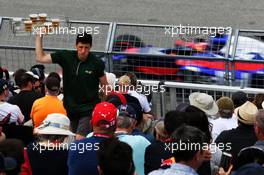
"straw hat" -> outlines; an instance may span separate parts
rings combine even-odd
[[[240,107],[236,108],[234,112],[238,118],[239,121],[245,124],[252,125],[254,124],[254,121],[258,111],[257,107],[252,103],[252,102],[248,101],[246,102],[242,105]]]

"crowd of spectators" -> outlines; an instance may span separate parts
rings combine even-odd
[[[33,65],[29,71],[22,69],[17,70],[12,76],[15,83],[11,84],[11,77],[3,71],[0,80],[0,174],[43,175],[63,174],[76,175],[203,175],[236,175],[251,174],[264,175],[264,127],[264,94],[257,94],[254,99],[249,99],[246,93],[241,91],[233,93],[230,97],[225,96],[215,99],[209,94],[197,92],[189,93],[189,102],[178,104],[175,109],[167,112],[164,118],[160,116],[156,116],[151,108],[151,99],[143,93],[136,90],[137,85],[141,85],[134,73],[128,73],[118,78],[112,73],[106,73],[98,72],[99,77],[106,77],[107,83],[102,84],[112,87],[99,89],[107,91],[97,95],[101,101],[96,103],[92,109],[88,109],[85,120],[80,119],[77,128],[73,129],[74,118],[69,117],[69,106],[65,107],[65,98],[71,101],[73,97],[63,91],[60,75],[53,71],[45,77],[43,65]],[[88,133],[84,136],[79,133],[84,125]],[[73,116],[80,116],[85,110],[80,113],[76,109]],[[91,71],[82,70],[88,74],[83,76],[93,76]],[[230,161],[223,160],[229,155]],[[59,60],[58,52],[55,58]],[[77,88],[74,94],[78,94]]]

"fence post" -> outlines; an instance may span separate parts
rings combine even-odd
[[[239,30],[235,30],[235,34],[232,48],[231,56],[230,60],[231,64],[231,86],[232,86],[235,80],[235,60],[236,52],[238,41],[239,34]]]
[[[160,81],[158,85],[158,89],[160,96],[160,106],[161,114],[161,118],[164,118],[165,116],[165,99],[164,92],[161,92],[161,86],[166,84],[162,81]]]

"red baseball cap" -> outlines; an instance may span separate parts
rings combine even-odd
[[[101,102],[96,105],[93,111],[92,116],[91,122],[92,126],[96,126],[110,128],[108,127],[115,126],[117,122],[118,109],[111,103],[107,102]],[[100,121],[104,121],[105,122],[100,122]]]

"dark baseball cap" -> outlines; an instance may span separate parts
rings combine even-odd
[[[128,105],[122,105],[118,106],[119,114],[119,116],[129,117],[134,119],[137,120],[137,114],[135,110],[131,105],[127,104]]]
[[[0,79],[0,94],[4,92],[4,90],[8,89],[8,82],[6,80],[2,79]]]

